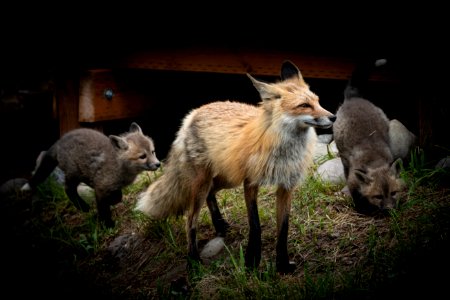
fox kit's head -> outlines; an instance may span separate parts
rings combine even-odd
[[[372,214],[380,211],[385,212],[397,206],[399,194],[405,185],[399,176],[399,171],[400,159],[397,159],[391,166],[387,165],[377,168],[368,168],[364,170],[359,169],[351,170],[349,175],[348,186],[355,204],[355,207],[358,212],[365,214]]]
[[[325,129],[331,127],[336,118],[336,116],[320,106],[319,101],[319,97],[309,89],[309,87],[305,82],[299,69],[291,61],[286,61],[282,64],[281,71],[281,81],[273,84],[265,83],[257,80],[247,73],[247,75],[252,81],[259,93],[263,101],[262,104],[265,110],[271,115],[274,122],[278,120],[283,125],[293,129],[312,127]]]
[[[122,163],[126,165],[129,170],[137,174],[145,170],[156,171],[160,166],[160,162],[156,156],[154,144],[152,139],[144,134],[138,124],[133,122],[130,127],[130,131],[127,133],[120,136],[110,135],[109,137],[113,145],[118,151],[118,156]]]

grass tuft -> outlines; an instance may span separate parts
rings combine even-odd
[[[355,212],[351,198],[341,193],[344,184],[334,185],[309,176],[295,191],[292,203],[288,240],[289,257],[298,266],[291,275],[279,275],[275,269],[276,228],[275,187],[264,187],[259,190],[258,207],[262,230],[262,260],[258,269],[250,271],[245,268],[244,255],[248,239],[248,223],[242,188],[223,190],[217,194],[218,203],[224,217],[230,225],[223,251],[216,257],[206,260],[188,272],[186,263],[187,245],[184,216],[172,217],[165,220],[152,220],[134,209],[138,195],[162,174],[164,170],[143,173],[134,183],[124,189],[123,201],[112,208],[117,225],[115,229],[105,229],[97,223],[95,203],[87,214],[78,211],[67,198],[61,185],[51,178],[41,185],[37,197],[32,201],[19,240],[24,241],[23,236],[36,247],[49,255],[48,261],[57,260],[52,270],[60,275],[51,277],[56,290],[60,281],[79,284],[78,289],[90,295],[100,295],[108,298],[215,299],[371,299],[395,296],[414,296],[422,287],[432,294],[443,289],[448,278],[445,271],[450,267],[449,251],[450,213],[449,190],[438,185],[444,171],[428,168],[424,152],[418,149],[411,153],[410,163],[402,168],[401,176],[406,182],[407,190],[399,206],[386,217],[366,217]],[[206,205],[201,211],[197,228],[200,249],[216,235]],[[60,268],[71,272],[62,272]]]

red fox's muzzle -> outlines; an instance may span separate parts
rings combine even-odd
[[[315,118],[312,117],[305,120],[304,123],[309,126],[321,129],[326,129],[331,127],[336,119],[336,116],[332,114],[329,115],[331,116],[323,116]]]

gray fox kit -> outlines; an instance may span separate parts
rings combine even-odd
[[[333,134],[343,165],[348,188],[354,202],[356,211],[366,214],[370,214],[380,210],[385,211],[396,206],[398,193],[401,189],[403,183],[399,177],[400,159],[395,161],[391,151],[389,137],[389,120],[382,110],[366,99],[360,97],[360,88],[368,79],[371,69],[379,64],[380,60],[370,62],[356,67],[346,88],[344,102],[338,109],[336,114],[337,119],[333,125]]]
[[[122,198],[122,188],[132,183],[140,172],[147,170],[158,170],[160,163],[156,156],[153,140],[144,134],[138,124],[132,123],[130,127],[130,131],[119,136],[112,135],[108,137],[96,130],[85,128],[81,128],[70,131],[64,135],[43,154],[28,184],[23,186],[22,190],[34,189],[37,185],[45,180],[57,166],[65,173],[65,193],[77,208],[83,211],[89,211],[89,205],[77,194],[77,186],[82,182],[94,188],[98,215],[99,219],[108,227],[113,227],[114,223],[111,217],[110,205],[118,204]]]

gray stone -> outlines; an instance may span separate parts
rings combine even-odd
[[[328,144],[332,141],[333,135],[331,134],[321,134],[323,135],[318,135],[318,143],[327,144]]]
[[[450,156],[446,156],[448,157],[443,158],[436,164],[435,168],[450,168]]]
[[[201,252],[200,255],[201,258],[210,258],[214,257],[220,253],[224,248],[225,244],[224,243],[224,238],[222,237],[216,237],[207,243]]]
[[[408,130],[402,123],[395,119],[390,121],[389,128],[390,146],[394,159],[400,158],[403,160],[408,159],[410,151],[415,144],[417,139],[415,135]]]
[[[345,178],[344,173],[343,166],[340,158],[336,158],[329,160],[319,166],[316,172],[315,176],[322,179],[323,181],[332,183],[337,184],[345,182]]]

